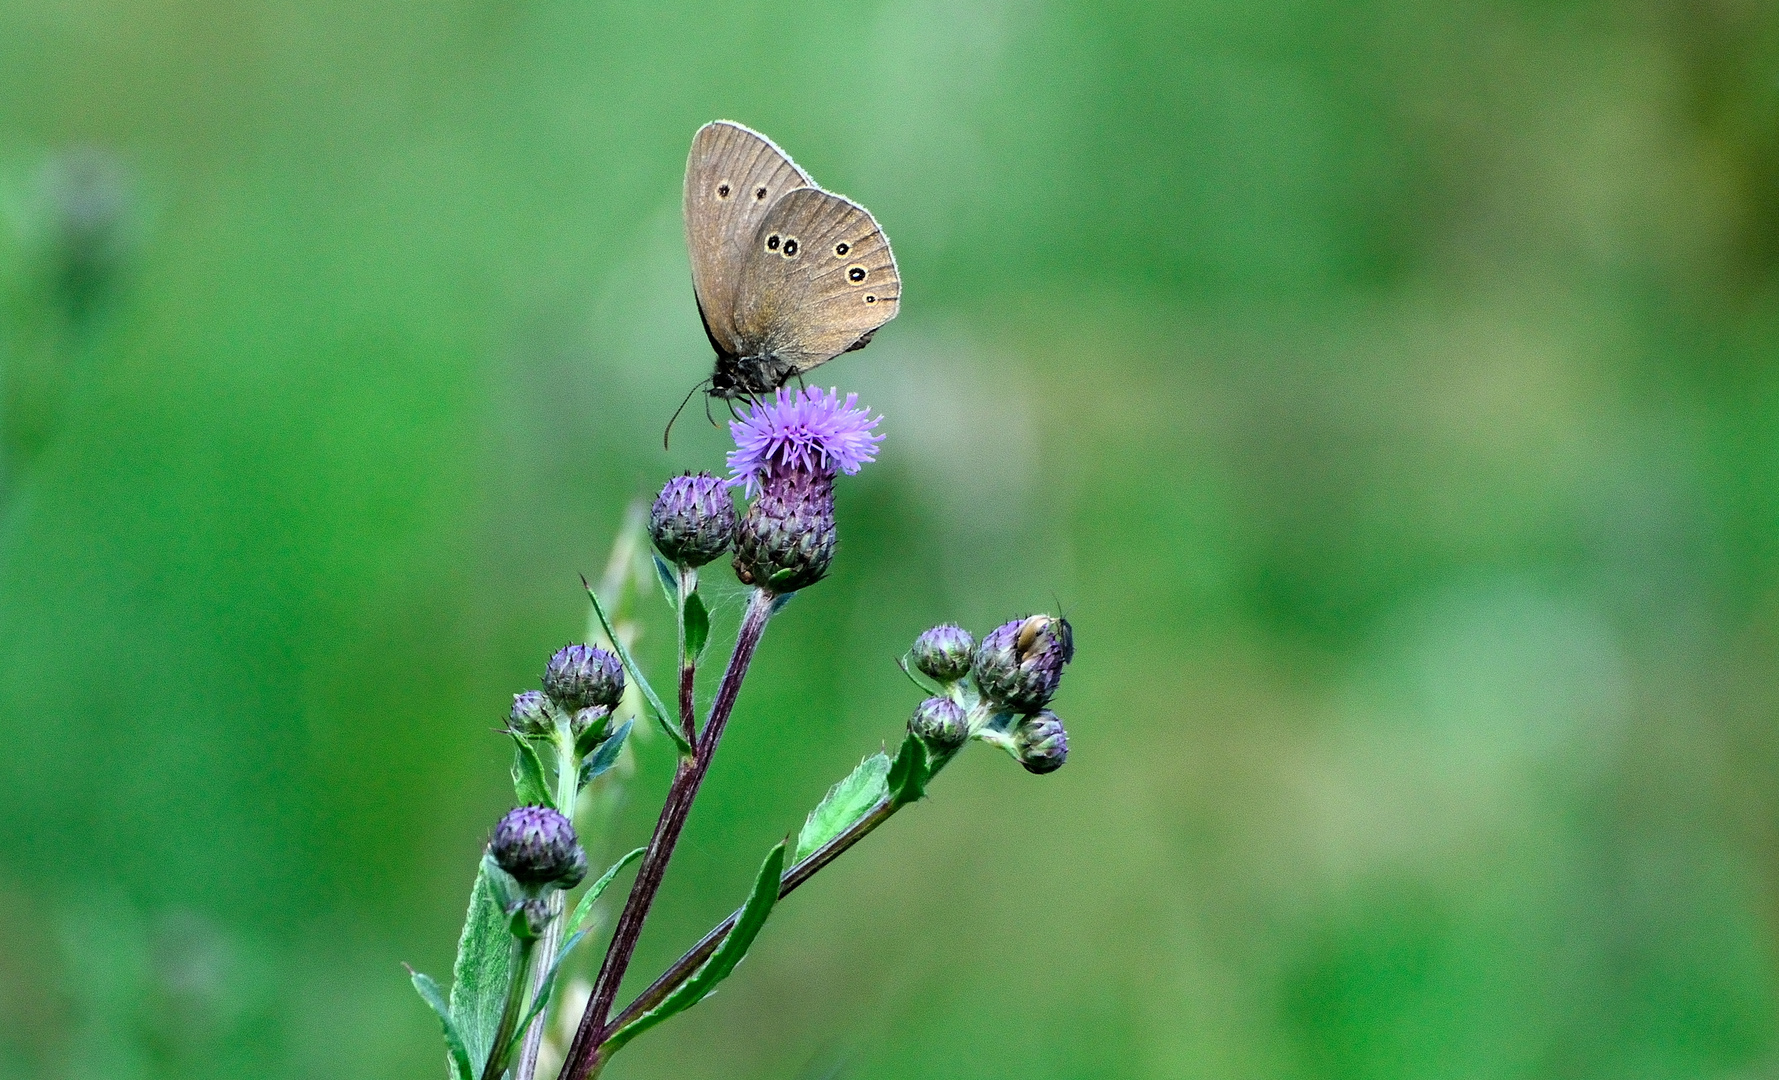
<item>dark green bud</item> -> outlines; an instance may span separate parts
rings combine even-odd
[[[595,706],[614,708],[622,698],[625,682],[622,667],[616,655],[595,646],[580,644],[563,647],[550,660],[543,677],[543,690],[559,707],[572,713]]]
[[[1040,614],[1006,623],[990,632],[977,649],[974,662],[974,674],[982,694],[998,705],[1019,712],[1034,712],[1047,704],[1056,692],[1064,667],[1073,657],[1072,630],[1066,619]]]
[[[832,485],[833,477],[820,471],[811,472],[788,470],[771,474],[741,520],[736,536],[734,567],[740,581],[781,595],[818,583],[828,573],[837,543]]]
[[[737,517],[726,482],[706,472],[673,477],[663,488],[652,506],[649,519],[649,531],[654,544],[666,559],[682,566],[695,567],[708,563],[729,549],[737,527]]]
[[[490,851],[497,865],[521,884],[532,887],[551,885],[565,890],[572,888],[584,878],[588,865],[572,825],[564,815],[549,807],[523,806],[508,812],[497,826],[490,844]]]
[[[527,735],[545,734],[551,729],[552,721],[545,696],[537,691],[528,691],[515,695],[509,717],[509,728],[514,732]]]
[[[949,751],[963,745],[969,738],[969,728],[965,712],[956,702],[946,697],[929,697],[919,704],[909,722],[909,730],[934,750]]]
[[[1030,773],[1043,774],[1057,770],[1066,762],[1068,751],[1067,733],[1060,719],[1048,709],[1021,721],[1011,734],[1015,756]]]
[[[914,664],[922,673],[935,680],[944,683],[956,682],[970,672],[975,641],[968,632],[953,624],[942,624],[926,631],[918,637],[911,651]]]

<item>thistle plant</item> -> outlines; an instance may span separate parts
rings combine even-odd
[[[562,1061],[558,1080],[589,1080],[634,1038],[699,1002],[736,968],[780,901],[902,809],[922,800],[932,780],[973,741],[1001,747],[1033,774],[1051,773],[1067,761],[1067,733],[1049,706],[1073,653],[1072,628],[1060,617],[1040,613],[1007,621],[978,641],[958,625],[944,624],[921,633],[899,664],[922,693],[893,752],[872,753],[830,790],[797,832],[767,853],[746,900],[621,1009],[616,998],[680,835],[716,754],[765,631],[794,595],[825,578],[838,551],[833,484],[875,460],[878,421],[850,395],[808,389],[761,400],[733,424],[727,477],[692,472],[667,481],[646,517],[654,565],[674,615],[677,662],[672,710],[638,667],[606,604],[619,598],[586,587],[602,644],[570,644],[549,658],[540,687],[514,696],[504,732],[514,746],[512,773],[517,804],[492,832],[475,879],[448,1000],[434,980],[412,972],[413,984],[443,1022],[450,1080],[534,1080],[541,1036],[563,964],[596,927],[595,909],[612,883],[633,862],[637,868]],[[592,787],[606,783],[639,719],[664,734],[676,761],[672,780],[649,843],[616,860],[568,909],[566,897],[588,873],[573,821]],[[698,574],[727,553],[736,577],[751,589],[710,707],[699,717],[695,689],[711,643],[711,625]],[[738,490],[748,502],[738,514],[732,498]]]

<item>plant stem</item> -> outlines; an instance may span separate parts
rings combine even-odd
[[[707,961],[734,925],[739,914],[738,910],[709,932],[623,1010],[608,1026],[609,1030],[616,1031],[657,1005]],[[778,897],[784,898],[896,813],[903,805],[886,797],[839,835],[787,870],[781,880]]]
[[[697,657],[688,655],[686,636],[685,609],[688,596],[697,590],[696,570],[682,565],[678,570],[678,615],[677,620],[679,669],[678,674],[678,709],[683,732],[688,742],[695,746],[697,742],[694,693]]]
[[[537,940],[515,936],[512,945],[507,996],[500,1021],[489,1052],[489,1056],[481,1074],[481,1080],[499,1080],[504,1072],[507,1045],[512,1037],[527,996],[526,989],[530,983],[529,974],[530,963]]]
[[[558,721],[555,734],[557,770],[556,804],[572,823],[579,794],[580,757],[575,752],[575,737],[566,722]],[[560,947],[563,934],[562,914],[566,905],[566,893],[553,889],[548,900],[550,917],[533,970],[527,974],[533,996],[541,990],[541,980]],[[538,1018],[527,1032],[512,1080],[532,1080],[547,1024],[547,1013]]]
[[[689,812],[733,709],[753,655],[771,615],[774,595],[756,588],[742,621],[736,643],[702,734],[695,740],[692,758],[680,762],[655,829],[594,984],[593,990],[558,1080],[587,1080],[599,1065],[598,1050],[607,1032],[606,1020]]]

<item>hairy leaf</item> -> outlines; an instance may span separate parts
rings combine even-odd
[[[453,971],[449,1010],[470,1061],[485,1062],[498,1028],[511,972],[511,937],[502,898],[512,890],[503,887],[506,874],[485,854],[472,893]]]
[[[926,751],[919,738],[910,732],[903,741],[896,758],[890,767],[886,779],[886,787],[899,804],[905,805],[921,799],[928,777],[928,763]]]
[[[611,1036],[604,1045],[612,1053],[641,1033],[703,1000],[728,976],[741,961],[770,914],[777,898],[786,854],[786,844],[781,842],[769,853],[756,878],[753,888],[732,929],[708,961],[657,1006]]]
[[[831,787],[819,804],[808,816],[798,837],[794,861],[800,861],[842,833],[888,794],[886,780],[892,761],[882,752],[869,756],[846,777]]]

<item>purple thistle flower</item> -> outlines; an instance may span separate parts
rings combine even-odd
[[[772,471],[826,474],[830,478],[840,473],[855,474],[876,456],[876,445],[884,437],[871,431],[882,420],[856,405],[857,394],[847,394],[843,402],[837,390],[805,389],[795,394],[781,387],[770,401],[756,402],[746,418],[730,423],[737,448],[728,454],[727,463],[732,474],[729,484],[744,486],[749,496]]]

